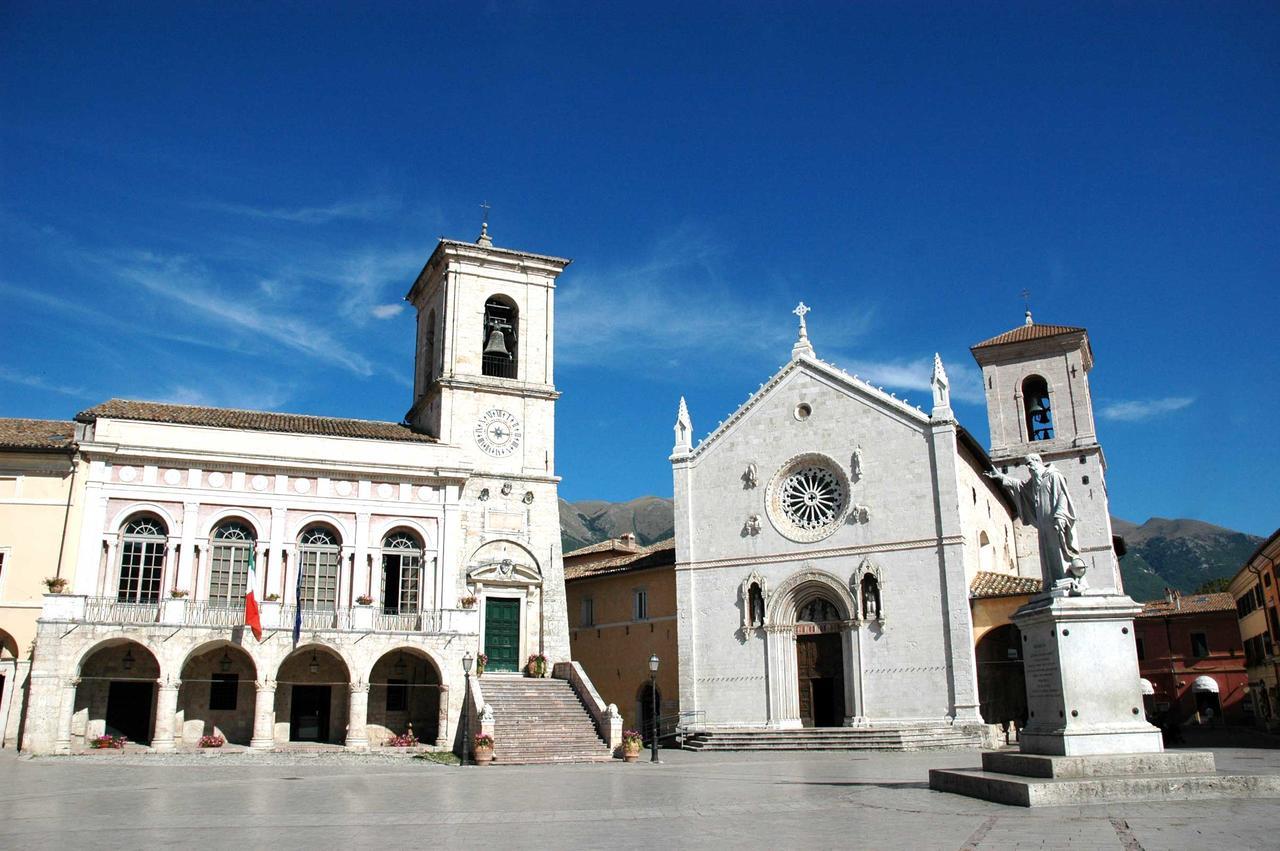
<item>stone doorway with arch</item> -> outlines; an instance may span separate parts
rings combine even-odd
[[[275,700],[276,742],[308,742],[324,744],[344,744],[347,739],[348,712],[352,696],[350,671],[346,662],[330,648],[319,644],[307,644],[295,649],[278,667]]]
[[[219,735],[229,744],[249,746],[253,732],[257,670],[252,658],[242,647],[230,641],[219,640],[198,647],[189,654],[181,670],[175,726],[180,743],[186,746],[194,746],[205,735]]]
[[[766,632],[768,671],[769,726],[781,728],[846,726],[862,714],[856,687],[857,656],[856,637],[858,624],[856,602],[847,585],[837,577],[823,570],[810,569],[791,575],[771,594]]]
[[[79,667],[71,732],[87,746],[88,742],[100,736],[124,737],[130,743],[150,745],[155,727],[157,691],[156,686],[160,676],[160,665],[155,655],[140,643],[126,639],[114,639],[99,644],[83,657]]]
[[[371,744],[385,744],[393,738],[411,733],[421,745],[444,745],[443,733],[447,728],[447,694],[437,665],[428,654],[417,648],[401,647],[383,654],[374,665],[370,673],[367,712],[368,737]]]
[[[989,631],[981,638],[976,647],[978,689],[981,717],[989,724],[1021,727],[1027,721],[1027,702],[1023,662],[1021,632],[1015,624],[1006,624]]]

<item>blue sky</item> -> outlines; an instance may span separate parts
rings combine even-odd
[[[0,17],[0,415],[66,417],[111,395],[398,420],[410,404],[413,322],[401,299],[439,235],[473,239],[487,198],[498,245],[575,257],[558,290],[558,466],[567,499],[670,495],[671,426],[678,397],[686,394],[698,434],[709,431],[789,357],[797,300],[811,304],[810,333],[819,355],[924,405],[932,353],[948,362],[962,421],[985,441],[985,408],[969,345],[1019,324],[1025,287],[1038,321],[1087,326],[1098,362],[1091,378],[1116,515],[1194,517],[1265,535],[1280,522],[1273,495],[1280,457],[1274,422],[1280,294],[1280,8],[1273,4],[1022,4],[220,3],[108,4],[6,2]]]

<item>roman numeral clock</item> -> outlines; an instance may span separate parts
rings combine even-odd
[[[476,423],[473,433],[476,444],[485,453],[494,457],[507,457],[519,448],[522,437],[521,425],[519,419],[508,411],[498,408],[494,408],[485,412]]]

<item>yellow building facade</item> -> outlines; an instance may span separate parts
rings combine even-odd
[[[656,682],[662,736],[672,732],[679,714],[679,671],[677,654],[676,589],[674,567],[674,542],[666,541],[647,548],[636,544],[634,534],[603,542],[564,555],[571,656],[582,665],[605,703],[618,706],[625,728],[642,730],[647,740],[652,723],[653,694],[650,687],[649,658],[655,654],[660,658]]]
[[[71,422],[29,419],[0,419],[0,744],[11,748],[17,744],[36,631],[45,594],[50,590],[45,580],[58,577],[71,582],[77,542],[79,499],[75,482],[82,481],[74,445],[74,427]]]

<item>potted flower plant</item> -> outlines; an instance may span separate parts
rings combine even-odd
[[[476,673],[477,677],[482,676],[486,668],[488,659],[487,654],[483,653],[478,653],[476,657]]]
[[[355,601],[357,605],[366,606],[372,605],[373,601],[372,597],[368,595],[359,595]]]
[[[473,595],[468,595],[460,598],[459,603],[460,607],[464,609],[470,609],[476,606],[477,598]]]
[[[419,742],[411,728],[405,733],[393,736],[385,741],[384,745],[388,747],[405,748],[417,747]]]
[[[225,743],[225,738],[217,734],[210,734],[201,737],[197,745],[201,748],[221,748]]]
[[[120,736],[113,736],[104,734],[93,738],[88,741],[88,744],[91,749],[109,749],[122,750],[127,741],[126,737]]]
[[[182,599],[188,597],[188,591],[176,587],[170,590],[170,597],[174,599]]]
[[[622,739],[622,749],[624,760],[629,763],[636,762],[643,747],[643,740],[640,732],[633,729],[623,730]]]
[[[272,592],[264,596],[264,601],[269,602],[278,602],[280,599],[280,594]]]
[[[43,580],[50,594],[62,594],[65,590],[68,584],[68,579],[61,577],[51,577]]]
[[[547,657],[541,653],[530,654],[528,659],[527,672],[530,677],[540,678],[547,676]]]
[[[473,752],[476,765],[486,765],[490,764],[493,758],[494,741],[491,735],[483,733],[477,733],[474,738],[474,743]]]

